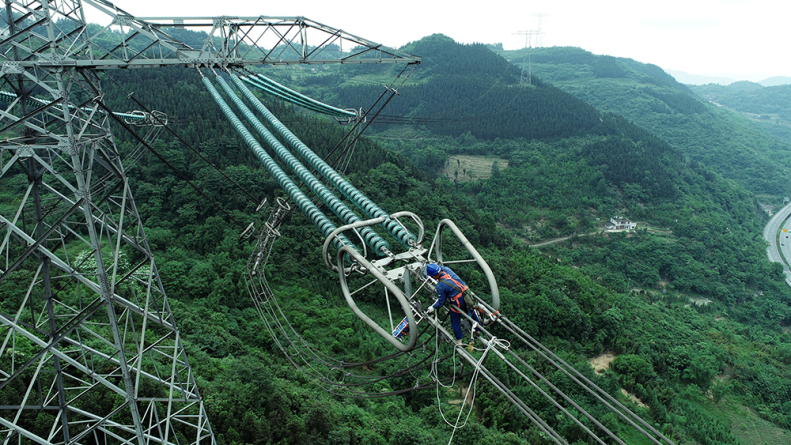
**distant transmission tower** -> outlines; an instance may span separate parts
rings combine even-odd
[[[539,13],[532,16],[537,18],[536,33],[536,40],[535,47],[540,48],[544,46],[543,41],[543,17],[549,17],[550,15],[546,13]]]
[[[513,35],[525,35],[525,43],[523,49],[527,49],[527,61],[523,59],[522,63],[520,80],[520,84],[528,83],[527,84],[532,86],[532,63],[531,59],[532,47],[532,36],[536,36],[540,33],[535,30],[524,30],[513,33]]]
[[[136,18],[105,0],[4,0],[5,12],[0,19],[0,113],[0,291],[0,443],[5,444],[215,444],[214,435],[148,243],[110,123],[119,117],[106,108],[99,71],[170,66],[224,68],[268,64],[380,63],[420,63],[418,59],[301,17]],[[203,45],[192,48],[169,35],[170,28],[186,25],[208,32]],[[111,18],[106,27],[88,25],[84,8],[88,6]],[[345,42],[350,51],[331,54],[328,47]],[[142,115],[133,113],[121,118],[134,120]]]

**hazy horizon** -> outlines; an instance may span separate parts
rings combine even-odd
[[[225,3],[202,0],[176,0],[168,2],[150,0],[117,1],[116,6],[137,17],[166,16],[302,16],[388,46],[397,48],[435,33],[447,35],[460,43],[502,43],[505,49],[518,49],[528,43],[520,31],[538,31],[540,14],[542,34],[529,42],[534,46],[577,46],[593,53],[629,58],[668,69],[697,75],[755,81],[778,76],[791,76],[791,59],[779,56],[772,43],[790,41],[784,14],[771,12],[785,10],[785,4],[777,0],[699,0],[695,2],[668,0],[660,4],[645,4],[622,0],[591,2],[580,0],[540,0],[530,3],[501,0],[491,0],[482,8],[478,2],[456,2],[452,8],[445,3],[408,0],[386,7],[340,7],[336,4],[315,0],[301,0],[263,5],[259,2],[243,1]],[[87,20],[106,25],[101,13],[87,11]]]

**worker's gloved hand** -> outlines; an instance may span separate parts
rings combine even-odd
[[[432,313],[436,310],[435,309],[433,306],[430,306],[426,311],[426,313],[427,315]]]

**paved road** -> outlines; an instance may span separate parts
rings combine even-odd
[[[781,257],[779,248],[783,250],[783,254],[787,260],[791,258],[791,238],[789,238],[790,233],[780,232],[781,228],[791,229],[791,219],[787,219],[791,213],[791,204],[788,204],[776,213],[765,227],[763,234],[769,245],[767,249],[767,254],[770,261],[774,262],[778,262],[782,264],[786,275],[786,282],[791,286],[791,270]],[[778,231],[780,236],[780,245],[777,244]]]

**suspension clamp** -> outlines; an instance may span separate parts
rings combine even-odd
[[[254,228],[254,224],[252,221],[240,235],[240,239],[246,239],[250,237],[253,232]]]
[[[259,212],[260,211],[266,206],[268,199],[266,196],[261,203],[258,206],[255,211],[255,212]]]

